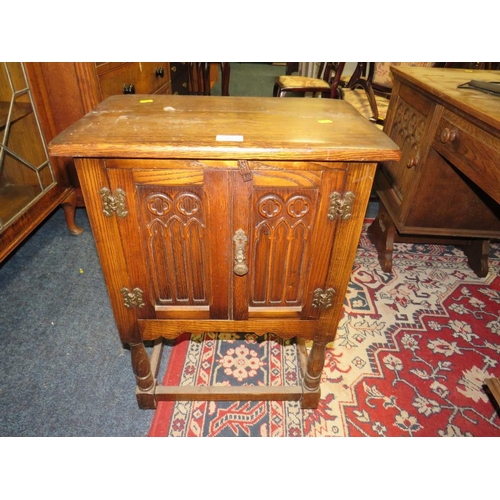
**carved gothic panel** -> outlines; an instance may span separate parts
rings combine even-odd
[[[206,230],[202,198],[202,189],[197,187],[186,188],[162,187],[161,191],[143,187],[139,189],[141,195],[142,215],[147,233],[147,256],[157,305],[207,305],[208,301],[205,284],[206,260],[204,235]]]
[[[293,307],[302,306],[305,275],[309,264],[310,248],[310,238],[316,210],[317,190],[277,189],[270,190],[258,187],[254,193],[253,206],[255,210],[252,240],[252,250],[250,305],[256,307]]]

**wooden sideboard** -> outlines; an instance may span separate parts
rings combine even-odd
[[[479,277],[488,273],[489,241],[500,237],[500,97],[473,90],[461,89],[456,87],[473,79],[495,81],[500,81],[500,71],[407,67],[393,67],[394,85],[384,130],[402,149],[401,160],[382,163],[376,177],[376,191],[381,201],[379,214],[368,232],[378,249],[383,271],[391,272],[393,246],[394,242],[449,243],[462,246],[470,265]]]
[[[317,407],[320,396],[320,383],[327,343],[334,340],[378,161],[398,160],[399,148],[343,101],[324,99],[290,99],[229,97],[136,95],[111,97],[52,141],[49,151],[55,157],[73,157],[81,183],[121,341],[130,347],[132,365],[137,381],[137,397],[140,408],[154,408],[159,400],[300,400],[303,408]],[[156,379],[163,338],[174,339],[183,332],[200,333],[207,331],[273,333],[284,338],[298,338],[303,380],[294,387],[173,387],[159,385]],[[156,343],[150,356],[143,342]],[[303,344],[306,339],[313,342],[309,354]]]

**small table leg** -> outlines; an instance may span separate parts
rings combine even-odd
[[[463,250],[468,259],[468,264],[478,277],[484,277],[488,274],[489,266],[488,262],[490,245],[490,240],[482,239],[474,239],[469,241],[467,245],[462,246],[462,250]]]
[[[78,235],[82,233],[83,229],[76,225],[75,220],[76,207],[77,203],[77,198],[76,193],[73,189],[68,196],[62,201],[61,205],[64,211],[66,223],[71,234]]]
[[[394,246],[394,242],[396,234],[396,228],[389,214],[386,210],[384,206],[380,204],[378,213],[374,221],[368,229],[368,235],[371,241],[375,246],[377,250],[380,263],[383,271],[389,273],[392,271],[392,257]]]

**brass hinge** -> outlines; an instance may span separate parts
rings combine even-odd
[[[143,292],[140,288],[135,288],[131,290],[125,287],[120,290],[123,297],[125,307],[130,309],[134,307],[139,308],[144,307],[143,296]]]
[[[126,194],[122,189],[118,188],[111,195],[111,191],[107,187],[102,187],[99,192],[102,200],[103,212],[107,217],[111,217],[115,212],[118,217],[124,218],[128,213],[127,209],[126,211],[125,198]]]
[[[352,206],[355,196],[353,192],[349,191],[343,195],[337,192],[330,193],[330,205],[328,213],[328,219],[333,220],[339,219],[343,220],[347,220],[351,217],[352,211]]]
[[[313,296],[312,307],[317,308],[321,307],[325,309],[332,307],[333,303],[333,298],[335,294],[335,288],[329,288],[326,290],[320,289],[322,288],[317,288],[314,292]]]

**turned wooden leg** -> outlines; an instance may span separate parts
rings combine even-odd
[[[326,341],[314,341],[308,358],[306,372],[303,379],[303,395],[301,405],[302,408],[317,408],[321,394],[320,387],[320,383],[325,361],[326,347]]]
[[[396,228],[390,216],[383,206],[381,204],[376,218],[368,229],[368,236],[377,249],[379,261],[384,272],[390,273],[392,269],[392,257],[394,246],[394,241],[396,233]]]
[[[489,256],[490,240],[478,239],[473,239],[468,242],[468,244],[462,247],[463,250],[468,259],[469,266],[471,267],[478,277],[485,277],[488,273],[488,260]]]
[[[155,397],[156,381],[152,373],[150,360],[143,343],[141,342],[137,344],[130,344],[132,367],[137,381],[136,395],[139,406],[142,409],[152,409],[156,408],[156,401]]]
[[[75,218],[77,199],[76,193],[73,189],[70,194],[62,201],[61,205],[64,211],[66,223],[71,234],[78,235],[82,233],[83,229],[76,225]]]

